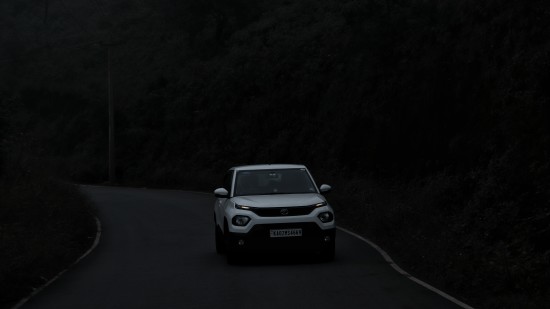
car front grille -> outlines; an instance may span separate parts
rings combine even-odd
[[[256,214],[261,217],[273,217],[296,216],[309,215],[315,208],[315,206],[293,206],[291,207],[283,207],[261,208],[255,208],[251,210]]]

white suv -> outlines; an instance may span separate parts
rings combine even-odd
[[[244,253],[267,252],[275,253],[284,251],[300,253],[317,253],[323,260],[330,261],[334,259],[335,245],[335,229],[334,212],[321,193],[327,193],[332,187],[323,184],[318,188],[306,167],[302,165],[255,165],[234,167],[229,169],[224,179],[224,186],[215,190],[214,193],[217,198],[214,207],[215,235],[216,249],[218,253],[226,253],[228,263],[238,262]]]

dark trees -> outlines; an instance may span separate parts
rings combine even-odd
[[[472,291],[467,282],[494,287],[494,294],[531,292],[527,298],[543,295],[548,274],[542,270],[548,265],[548,213],[550,129],[549,6],[545,1],[522,2],[506,0],[482,1],[467,0],[413,1],[381,0],[179,1],[137,1],[131,6],[118,6],[112,22],[123,43],[116,49],[114,63],[117,105],[119,174],[125,182],[210,188],[223,169],[236,164],[282,162],[301,162],[334,178],[341,176],[342,201],[369,206],[341,208],[339,218],[388,243],[410,243],[402,258],[423,265],[427,246],[442,262],[432,267],[446,270],[447,279],[433,278],[457,290]],[[27,75],[31,66],[9,68],[18,72],[10,83],[28,83],[21,98],[34,104],[28,106],[41,145],[67,162],[76,181],[98,181],[105,176],[105,123],[101,51],[83,48],[80,52],[52,54],[56,62],[40,62],[39,68],[46,67],[58,83],[51,89],[42,87],[44,74]],[[41,113],[39,103],[44,102],[54,113]],[[429,265],[417,267],[428,274],[436,273]],[[62,102],[70,101],[80,107],[75,111]],[[509,287],[514,280],[522,284]],[[50,101],[39,99],[46,94]]]

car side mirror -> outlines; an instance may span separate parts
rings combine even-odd
[[[227,198],[229,194],[229,192],[224,188],[218,188],[214,190],[214,195],[219,198]]]
[[[331,186],[326,184],[322,184],[319,188],[320,192],[322,193],[326,193],[330,192],[332,188]]]

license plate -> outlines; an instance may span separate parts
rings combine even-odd
[[[284,237],[298,237],[302,236],[302,229],[300,228],[296,228],[298,229],[282,229],[270,230],[270,236],[271,238]]]

